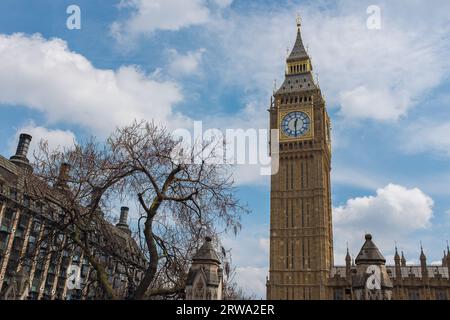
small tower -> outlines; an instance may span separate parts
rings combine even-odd
[[[192,265],[187,276],[185,292],[186,294],[186,300],[222,300],[223,282],[223,272],[220,266],[221,264],[217,254],[213,247],[212,240],[210,237],[206,237],[204,243],[192,259]]]
[[[395,265],[396,267],[400,267],[401,259],[399,255],[397,245],[395,248],[395,252],[394,259]]]
[[[421,246],[420,262],[421,266],[422,277],[425,281],[425,279],[428,279],[428,275],[427,266],[426,257],[424,253],[422,245]]]
[[[406,267],[406,259],[404,255],[404,253],[402,250],[401,255],[401,265],[402,267]]]
[[[450,248],[448,244],[448,241],[447,244],[447,254],[446,258],[447,264],[448,274],[450,274]]]
[[[346,276],[348,280],[350,278],[352,263],[352,259],[350,255],[348,245],[347,246],[347,252],[345,260],[346,262]]]
[[[395,277],[397,281],[401,281],[402,277],[401,272],[401,261],[400,254],[399,256],[397,245],[395,248],[394,263],[395,261],[395,273],[396,273]]]
[[[365,237],[365,242],[360,251],[356,259],[356,272],[352,284],[356,300],[391,300],[393,286],[385,265],[386,261],[382,254],[372,240],[372,235],[368,234]]]
[[[443,267],[447,266],[447,252],[448,251],[444,250],[444,254],[442,260],[442,265]]]

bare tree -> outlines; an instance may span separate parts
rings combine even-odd
[[[40,208],[41,216],[46,220],[45,228],[51,231],[41,238],[38,247],[42,243],[55,245],[46,247],[50,255],[51,249],[59,251],[66,247],[75,247],[81,250],[83,254],[95,271],[96,279],[103,289],[107,297],[111,299],[117,299],[116,294],[108,280],[105,263],[100,262],[101,253],[107,252],[120,260],[120,255],[116,254],[117,248],[112,247],[116,243],[108,241],[106,225],[101,208],[106,208],[111,196],[113,188],[118,188],[125,177],[133,172],[123,164],[116,161],[115,155],[106,144],[103,148],[92,140],[84,143],[76,144],[74,148],[65,150],[49,150],[47,143],[41,142],[39,150],[35,155],[34,172],[25,178],[25,189],[27,193]],[[61,234],[65,238],[64,244],[58,244],[54,239],[59,239]]]
[[[221,156],[223,141],[212,139],[207,141],[190,143],[174,137],[166,130],[148,122],[136,122],[130,126],[118,130],[109,140],[113,150],[122,157],[121,163],[128,162],[126,166],[133,169],[133,174],[127,177],[125,191],[129,195],[138,199],[141,211],[141,224],[146,250],[148,254],[149,264],[143,279],[135,291],[134,299],[145,299],[148,289],[151,295],[158,295],[158,290],[169,291],[178,291],[183,283],[179,281],[186,272],[186,263],[205,235],[214,236],[217,240],[220,234],[229,230],[237,233],[240,228],[240,215],[248,210],[236,198],[229,166]],[[162,287],[160,281],[166,282]]]
[[[231,166],[219,160],[223,142],[214,140],[189,144],[175,137],[164,128],[142,121],[116,130],[102,145],[92,140],[76,143],[73,149],[50,151],[44,142],[35,156],[35,174],[29,176],[28,189],[33,198],[54,209],[58,214],[52,217],[50,227],[70,240],[70,244],[80,248],[94,269],[97,281],[110,299],[116,299],[117,295],[108,279],[107,266],[99,257],[98,252],[106,252],[114,254],[117,248],[110,248],[111,244],[92,240],[107,229],[104,215],[109,212],[109,207],[116,205],[117,199],[134,201],[138,209],[137,240],[147,261],[141,282],[129,288],[129,299],[183,298],[186,275],[191,259],[206,235],[213,237],[219,245],[222,234],[230,231],[236,233],[240,230],[240,216],[249,210],[237,200],[230,172]],[[126,268],[130,261],[122,261]]]

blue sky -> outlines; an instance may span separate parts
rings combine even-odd
[[[34,136],[34,141],[44,138],[56,147],[90,135],[104,136],[117,125],[125,124],[135,118],[153,119],[172,128],[191,127],[194,120],[202,120],[205,127],[267,129],[267,110],[275,79],[280,84],[283,78],[286,48],[292,46],[295,38],[295,17],[299,11],[303,18],[303,39],[308,46],[333,123],[333,159],[332,186],[336,264],[342,264],[347,241],[353,254],[357,254],[366,231],[371,233],[388,260],[392,259],[395,240],[412,264],[418,262],[421,240],[430,263],[441,260],[446,240],[450,238],[450,61],[450,2],[438,0],[431,6],[422,1],[314,1],[174,0],[100,0],[42,1],[4,0],[0,3],[0,132],[0,154],[11,155],[18,132],[27,131]],[[241,284],[251,292],[263,297],[268,260],[269,178],[259,176],[257,168],[244,167],[236,175],[240,195],[254,211],[243,219],[243,230],[237,238],[229,235],[224,243],[231,248]],[[81,7],[81,30],[68,30],[66,9],[71,3]],[[367,29],[368,6],[376,4],[380,9],[380,30]]]

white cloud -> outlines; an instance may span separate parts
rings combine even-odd
[[[429,10],[425,3],[397,11],[391,16],[387,15],[389,4],[383,5],[383,28],[378,31],[368,30],[366,26],[367,15],[358,1],[347,1],[343,0],[328,9],[314,3],[303,6],[290,5],[275,11],[254,10],[249,13],[235,14],[230,19],[217,21],[209,28],[218,36],[216,43],[224,45],[216,50],[223,52],[224,62],[222,72],[225,81],[243,86],[250,91],[256,89],[269,96],[274,78],[278,75],[278,85],[283,77],[285,52],[286,46],[291,48],[295,37],[295,18],[291,12],[301,11],[304,19],[303,28],[303,40],[309,47],[315,69],[320,76],[320,84],[331,107],[339,106],[341,116],[349,120],[362,119],[373,119],[377,121],[394,121],[408,114],[409,110],[417,105],[426,93],[441,83],[450,67],[447,57],[450,50],[443,39],[448,35],[447,18],[440,14],[435,17],[431,15],[421,18],[429,20],[433,19],[432,24],[441,27],[435,29],[405,18]],[[441,4],[450,10],[450,5],[444,2]]]
[[[411,125],[404,131],[402,140],[403,142],[402,146],[406,152],[419,153],[428,151],[432,151],[450,158],[450,122],[436,123],[432,121],[426,121],[424,122],[419,122]]]
[[[183,0],[121,0],[119,8],[125,8],[133,10],[131,16],[126,20],[122,22],[114,22],[111,26],[111,32],[118,42],[125,42],[132,38],[142,35],[150,35],[157,30],[163,30],[176,31],[186,27],[207,23],[210,15],[210,12],[204,0],[191,0],[187,1]]]
[[[41,141],[46,141],[50,150],[62,149],[69,148],[73,147],[76,140],[75,134],[73,132],[66,130],[58,130],[48,129],[44,127],[38,126],[31,122],[16,131],[15,138],[11,140],[15,144],[17,143],[20,134],[24,133],[28,134],[32,136],[32,140],[29,151],[28,158],[31,160]],[[11,143],[10,147],[11,151],[15,150],[16,145],[12,145]]]
[[[189,75],[197,72],[201,63],[205,49],[202,48],[195,51],[190,51],[185,54],[180,54],[177,50],[173,49],[169,50],[169,61],[170,59],[169,70],[170,74],[176,77],[178,76]]]
[[[183,99],[180,89],[176,83],[160,81],[144,73],[134,66],[123,66],[117,70],[97,69],[83,56],[68,49],[66,42],[59,39],[46,40],[39,35],[28,36],[23,34],[16,34],[9,36],[0,34],[0,97],[0,104],[24,106],[42,112],[50,123],[73,123],[90,129],[97,133],[107,133],[117,125],[127,124],[136,119],[153,119],[158,123],[162,122],[167,125],[180,126],[183,117],[172,112],[172,106]]]
[[[267,275],[267,268],[259,268],[248,266],[250,267],[240,267],[236,268],[236,281],[246,294],[251,296],[254,295],[256,299],[265,299],[266,295],[266,284],[265,280]]]
[[[433,216],[433,208],[434,202],[430,197],[417,188],[409,189],[400,185],[390,184],[385,187],[378,189],[375,196],[358,197],[353,199],[349,199],[345,204],[334,208],[333,211],[335,254],[336,260],[338,264],[344,262],[345,248],[347,241],[355,256],[364,242],[364,233],[372,233],[375,242],[384,253],[389,253],[393,249],[395,241],[405,244],[412,244],[408,239],[415,231],[429,229],[431,226],[431,220]]]
[[[408,98],[394,97],[393,92],[383,89],[379,90],[375,89],[369,89],[363,85],[356,88],[348,91],[341,92],[340,99],[341,108],[340,112],[342,116],[352,118],[370,118],[376,120],[395,120],[406,114],[410,102]],[[376,104],[376,112],[371,106]]]

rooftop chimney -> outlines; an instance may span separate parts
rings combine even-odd
[[[129,234],[131,234],[131,230],[129,229],[128,220],[129,208],[127,207],[121,207],[120,219],[118,225],[117,223],[116,227]]]
[[[19,138],[19,142],[17,147],[16,154],[10,158],[11,162],[12,162],[19,166],[27,168],[31,168],[27,156],[32,137],[31,135],[22,133]]]
[[[62,163],[60,169],[58,178],[56,183],[56,187],[67,188],[67,183],[69,179],[69,173],[71,166],[67,163]]]

